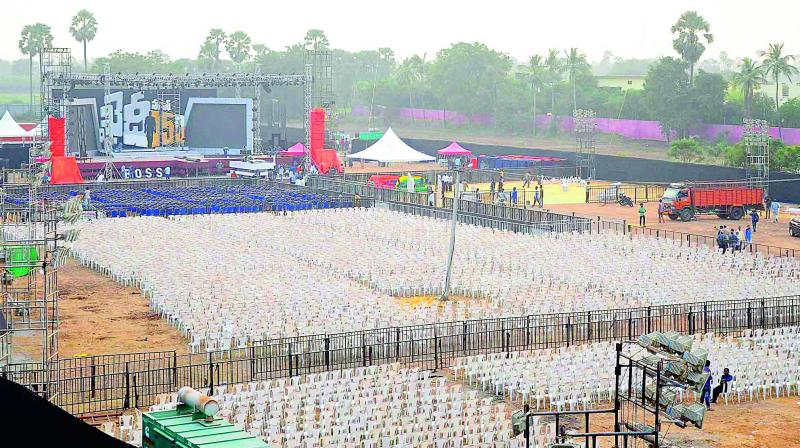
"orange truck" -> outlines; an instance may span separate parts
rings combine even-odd
[[[739,220],[754,209],[759,210],[764,210],[763,200],[764,194],[763,189],[732,185],[707,185],[699,184],[695,185],[671,184],[663,194],[662,199],[665,205],[665,212],[671,220],[691,221],[696,215],[709,214],[714,214],[723,219]]]

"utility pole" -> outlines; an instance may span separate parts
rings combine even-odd
[[[444,289],[440,300],[445,301],[449,301],[449,295],[453,261],[456,228],[458,207],[461,196],[460,171],[455,169],[455,177],[452,213],[451,230],[447,262],[446,276]]]

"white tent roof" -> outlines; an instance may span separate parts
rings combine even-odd
[[[371,146],[360,152],[348,155],[347,157],[359,159],[374,160],[381,162],[404,162],[433,161],[435,158],[420,152],[405,144],[390,127],[381,138]]]
[[[0,121],[0,138],[25,137],[30,137],[36,134],[33,132],[27,131],[17,123],[7,110]]]

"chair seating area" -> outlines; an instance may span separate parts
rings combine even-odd
[[[262,438],[273,447],[315,447],[319,446],[368,447],[428,447],[443,448],[477,446],[488,447],[521,447],[522,438],[511,440],[510,408],[504,404],[440,377],[432,377],[431,372],[412,368],[402,368],[397,363],[377,366],[336,371],[277,380],[215,387],[213,396],[220,404],[220,415],[254,435]],[[175,406],[176,395],[163,396],[153,409],[160,410]]]
[[[457,378],[462,377],[470,384],[500,396],[530,404],[532,409],[572,410],[597,408],[599,403],[607,403],[614,398],[614,374],[615,354],[614,343],[595,343],[554,349],[472,356],[458,359],[451,368]],[[796,326],[774,329],[748,331],[741,337],[717,336],[712,333],[695,336],[693,347],[708,349],[714,386],[718,385],[724,368],[729,368],[734,379],[722,395],[723,402],[728,403],[734,398],[738,402],[793,395],[800,396],[800,331]],[[700,399],[697,393],[690,392],[694,400]]]
[[[323,194],[277,187],[270,185],[252,185],[243,184],[223,186],[182,186],[174,187],[160,186],[144,188],[101,188],[90,192],[91,208],[103,211],[107,217],[125,217],[134,215],[153,216],[188,215],[228,213],[249,213],[273,210],[288,210],[286,211],[352,206],[352,202],[333,194]],[[41,194],[46,201],[61,202],[83,193],[82,189],[66,192],[45,192]],[[10,194],[6,200],[12,204],[22,205],[27,204],[28,199],[26,194]]]
[[[800,293],[800,267],[794,258],[768,258],[751,253],[721,254],[707,247],[686,247],[670,240],[615,234],[546,234],[534,236],[459,224],[451,294],[469,299],[417,305],[401,297],[438,295],[443,289],[450,222],[378,209],[344,209],[299,211],[280,216],[262,213],[133,218],[122,220],[95,220],[77,224],[83,231],[72,252],[81,263],[124,283],[141,287],[155,310],[192,340],[192,352],[242,347],[255,340],[461,320],[696,302],[785,296]],[[682,287],[675,289],[672,273],[679,271]]]

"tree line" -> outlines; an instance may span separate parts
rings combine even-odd
[[[722,53],[717,64],[731,70],[718,73],[704,70],[700,60],[714,39],[710,24],[694,10],[683,13],[671,28],[676,57],[667,56],[654,60],[611,61],[608,53],[598,65],[607,64],[603,71],[622,74],[627,70],[646,70],[644,90],[601,88],[586,55],[577,48],[551,49],[545,54],[531,56],[523,63],[480,42],[458,42],[432,55],[422,54],[398,60],[390,47],[353,52],[332,48],[323,30],[310,29],[301,41],[282,49],[273,49],[254,41],[245,31],[213,28],[199,47],[197,58],[173,59],[158,49],[144,53],[119,50],[88,62],[86,45],[96,37],[98,23],[89,11],[81,10],[72,19],[70,31],[74,39],[83,44],[83,70],[100,72],[107,63],[113,72],[145,72],[184,73],[252,71],[258,66],[264,73],[303,73],[305,50],[331,49],[335,92],[337,108],[346,109],[357,104],[369,106],[373,110],[406,107],[453,110],[467,114],[492,114],[496,129],[513,133],[554,133],[556,128],[538,129],[530,127],[540,114],[571,115],[574,109],[592,109],[601,117],[658,121],[665,136],[677,135],[681,139],[690,138],[692,130],[704,124],[741,124],[743,118],[762,118],[779,127],[800,127],[800,98],[781,102],[780,85],[797,77],[796,57],[788,53],[782,43],[771,43],[755,58],[744,58],[737,62]],[[29,58],[31,103],[33,98],[33,59],[43,47],[54,45],[49,25],[38,23],[23,27],[18,48]],[[271,95],[284,101],[292,118],[302,114],[302,92],[298,89],[276,89]],[[759,90],[766,83],[775,85],[774,96]]]

